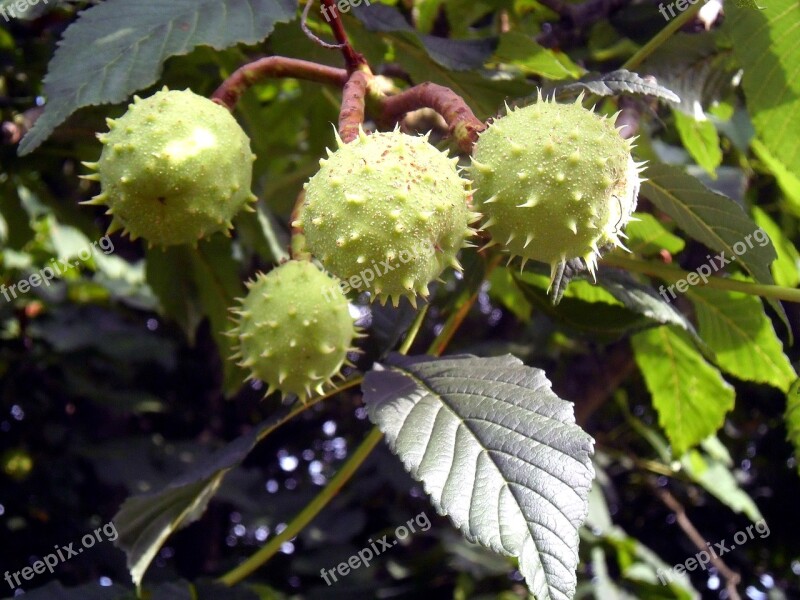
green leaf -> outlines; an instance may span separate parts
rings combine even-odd
[[[642,195],[651,200],[657,207],[675,220],[678,226],[693,238],[716,251],[726,253],[727,258],[739,261],[743,266],[759,283],[772,284],[773,280],[768,267],[776,257],[775,249],[769,239],[764,245],[752,243],[752,236],[758,227],[733,200],[710,190],[680,168],[663,164],[651,164],[646,171],[647,180],[642,184]],[[745,245],[745,251],[739,255],[733,250],[738,241]],[[749,234],[751,238],[750,244],[745,241]]]
[[[686,247],[684,240],[668,231],[652,214],[638,212],[633,215],[638,221],[631,221],[626,227],[625,232],[630,239],[625,244],[633,253],[642,256],[648,256],[661,253],[664,249],[674,256]]]
[[[492,58],[492,62],[499,62],[514,67],[526,75],[536,75],[555,80],[578,77],[584,72],[582,68],[572,62],[567,55],[545,48],[537,43],[533,38],[518,31],[509,31],[501,35],[499,45]]]
[[[438,513],[447,515],[466,537],[502,554],[519,557],[520,569],[532,593],[540,600],[565,600],[574,596],[578,558],[578,528],[587,515],[589,490],[595,472],[590,459],[594,440],[575,424],[572,404],[555,396],[543,372],[526,366],[512,355],[493,358],[458,356],[439,359],[393,355],[387,364],[367,373],[362,387],[370,418],[385,433],[388,443],[415,479],[422,481]]]
[[[676,325],[688,333],[703,352],[710,354],[704,343],[698,336],[694,327],[687,317],[653,288],[649,285],[641,284],[627,272],[611,269],[601,269],[597,282],[625,307],[658,323],[670,325]]]
[[[784,354],[782,344],[775,333],[772,323],[765,313],[761,301],[756,297],[744,293],[720,290],[699,286],[689,288],[688,295],[694,305],[701,336],[715,352],[717,364],[725,371],[740,379],[773,385],[785,392],[797,376],[789,360]]]
[[[717,43],[717,36],[714,32],[696,33],[677,32],[656,50],[640,67],[641,71],[655,77],[658,82],[674,92],[680,99],[672,106],[685,115],[692,117],[698,116],[703,117],[710,108],[717,106],[735,91],[733,80],[739,68],[728,49],[721,49]]]
[[[568,329],[584,336],[588,334],[596,339],[604,341],[614,341],[632,331],[637,331],[652,325],[652,321],[640,314],[630,311],[619,303],[607,292],[584,281],[571,282],[564,297],[555,307],[546,291],[549,278],[526,272],[514,277],[525,298],[534,308]]]
[[[534,89],[534,85],[522,79],[510,79],[508,74],[499,74],[492,80],[492,72],[464,71],[455,71],[442,65],[439,61],[445,61],[441,56],[435,60],[417,34],[408,31],[368,32],[354,19],[348,22],[348,30],[357,48],[373,46],[378,35],[390,49],[398,63],[407,71],[413,82],[418,83],[429,81],[448,87],[462,97],[481,119],[496,115],[508,98],[517,98],[530,95]],[[383,56],[377,56],[373,59],[382,60]],[[374,4],[369,10],[375,8]]]
[[[651,164],[646,171],[647,180],[642,184],[641,194],[651,200],[657,207],[675,220],[678,226],[690,236],[715,251],[725,253],[724,258],[741,265],[759,283],[774,284],[770,269],[770,265],[777,255],[771,241],[753,243],[753,234],[759,229],[755,222],[730,198],[711,191],[680,168],[663,164]],[[782,319],[786,327],[790,329],[785,311],[778,301],[770,300],[771,305]],[[739,255],[733,248],[745,248]]]
[[[207,45],[219,50],[241,43],[254,44],[263,40],[277,23],[291,20],[297,11],[294,0],[144,0],[107,0],[81,13],[79,17],[67,30],[49,66],[44,82],[45,110],[17,148],[20,155],[30,153],[46,140],[55,128],[80,107],[92,105],[123,102],[135,92],[156,83],[165,60],[171,56],[187,54],[198,45]]]
[[[416,23],[417,29],[424,33],[430,33],[434,26],[436,20],[439,15],[441,7],[445,2],[445,0],[415,0],[414,4],[414,8],[416,16]]]
[[[698,165],[713,177],[723,158],[719,136],[713,123],[709,119],[700,120],[686,115],[680,111],[673,110],[675,124],[683,145]]]
[[[750,9],[761,10],[765,8],[758,5],[755,0],[733,0],[733,2],[737,7]]]
[[[232,254],[231,240],[219,234],[207,240],[201,241],[196,249],[185,246],[148,250],[146,272],[148,283],[159,300],[163,314],[179,324],[191,342],[193,343],[197,328],[206,316],[210,319],[211,333],[218,348],[224,371],[223,391],[230,396],[240,388],[246,374],[230,357],[233,353],[232,340],[223,333],[231,328],[229,308],[235,304],[235,298],[244,294],[244,288],[238,276],[239,266]]]
[[[747,104],[758,136],[765,144],[773,156],[778,157],[791,173],[800,173],[800,148],[797,116],[800,112],[800,47],[797,43],[797,28],[800,21],[800,4],[795,0],[769,0],[764,10],[756,11],[736,6],[726,7],[726,17],[723,29],[731,37],[733,50],[744,70],[742,83]]]
[[[221,469],[209,478],[178,487],[167,493],[160,493],[156,498],[138,496],[127,499],[113,520],[120,534],[117,545],[128,554],[127,565],[134,583],[138,588],[148,567],[168,537],[175,531],[199,519],[227,473],[227,469]]]
[[[787,405],[784,418],[787,430],[787,439],[793,444],[796,466],[800,475],[800,378],[794,382],[787,394]]]
[[[616,555],[616,562],[627,589],[635,586],[636,598],[655,598],[687,600],[699,600],[700,596],[691,585],[691,580],[685,572],[681,573],[670,572],[663,582],[659,580],[659,575],[670,571],[671,567],[654,552],[634,537],[630,536],[619,525],[614,525],[603,491],[607,487],[615,496],[619,494],[611,482],[608,474],[601,468],[597,466],[597,478],[589,496],[589,514],[586,520],[586,525],[581,532],[582,540],[595,542],[595,536],[606,542],[609,550],[613,550]],[[611,459],[599,452],[596,462],[605,465]],[[595,597],[590,592],[581,598]],[[618,596],[610,596],[608,600],[618,600]]]
[[[238,438],[206,459],[197,463],[192,469],[160,491],[129,497],[112,520],[120,536],[114,544],[126,552],[128,566],[135,584],[139,586],[150,563],[168,537],[174,532],[199,519],[227,473],[243,461],[258,441],[261,434],[274,424],[271,420],[255,428],[251,432]]]
[[[203,318],[203,311],[197,295],[195,282],[190,278],[192,258],[189,248],[184,246],[174,246],[165,248],[151,248],[147,250],[145,271],[147,283],[159,301],[160,313],[180,326],[190,343],[194,343],[196,331]]]
[[[800,254],[790,239],[786,236],[781,228],[769,216],[766,212],[755,205],[752,209],[754,220],[769,237],[776,249],[777,258],[772,264],[772,273],[777,285],[792,288],[797,287],[800,282]]]
[[[757,506],[749,494],[742,489],[728,466],[696,450],[692,449],[681,457],[681,463],[685,472],[695,481],[721,502],[737,513],[743,513],[753,522],[764,519]]]
[[[660,84],[645,80],[638,74],[624,69],[620,69],[607,73],[598,74],[593,73],[584,77],[578,82],[571,83],[555,88],[560,96],[565,92],[586,90],[590,93],[600,96],[607,96],[625,94],[647,95],[679,103],[680,98],[673,92]]]
[[[631,338],[636,360],[653,399],[653,404],[659,415],[659,421],[672,445],[674,456],[680,456],[693,446],[714,433],[722,426],[726,413],[732,409],[734,404],[734,389],[722,377],[718,370],[708,363],[695,349],[685,333],[670,327],[665,326],[638,333]]]
[[[800,178],[797,174],[790,172],[782,162],[773,156],[762,142],[754,138],[751,142],[751,148],[756,156],[773,175],[786,198],[789,206],[796,215],[800,215]]]
[[[608,571],[606,555],[601,547],[597,546],[592,548],[591,555],[593,597],[599,600],[636,600],[636,596],[631,595],[615,583]]]
[[[240,389],[247,373],[230,357],[234,354],[233,345],[235,340],[224,334],[232,328],[229,309],[235,305],[235,298],[245,295],[245,289],[239,277],[239,265],[233,256],[231,239],[219,234],[200,242],[191,262],[193,275],[203,312],[210,320],[211,332],[218,349],[224,372],[223,383],[223,392],[230,397]]]
[[[481,68],[494,49],[497,43],[496,39],[487,39],[457,40],[427,35],[421,35],[409,25],[404,16],[395,8],[381,4],[367,6],[361,6],[354,8],[353,12],[369,31],[388,33],[403,33],[406,39],[417,41],[427,52],[431,59],[443,67],[453,70],[469,70]]]
[[[604,303],[610,305],[621,306],[622,303],[616,300],[613,295],[598,285],[594,284],[587,280],[583,279],[579,279],[571,282],[568,287],[563,298],[570,298],[589,303]],[[547,290],[550,284],[550,280],[549,276],[542,273],[533,272],[529,270],[517,272],[513,269],[507,268],[514,278],[520,282],[532,285],[542,290]]]
[[[492,273],[489,282],[490,286],[489,291],[490,296],[500,302],[503,306],[514,314],[521,322],[529,322],[531,317],[532,307],[522,292],[516,284],[513,275],[509,269],[504,267],[497,267]]]

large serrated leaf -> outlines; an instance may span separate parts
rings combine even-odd
[[[717,431],[723,425],[725,414],[734,407],[734,388],[724,380],[718,370],[708,363],[693,347],[685,333],[668,325],[638,333],[631,338],[636,360],[653,399],[653,404],[659,415],[659,422],[671,442],[674,456],[681,456],[689,449]]]
[[[102,3],[82,12],[76,22],[67,29],[51,62],[44,80],[45,110],[19,145],[18,151],[21,156],[32,151],[45,141],[52,131],[76,110],[84,106],[122,102],[136,91],[154,84],[158,79],[164,61],[171,56],[186,54],[201,44],[221,49],[241,43],[253,44],[265,39],[276,23],[290,21],[296,13],[296,3],[292,0],[135,0],[107,0]]]
[[[572,404],[555,396],[543,371],[529,367],[513,356],[490,358],[457,356],[440,359],[392,355],[387,364],[367,373],[362,387],[370,418],[383,431],[390,446],[415,478],[422,481],[438,513],[448,515],[465,536],[500,553],[518,557],[521,571],[537,600],[570,600],[575,593],[578,556],[578,528],[587,515],[589,490],[595,473],[590,458],[593,451],[593,439],[575,424]]]
[[[759,299],[749,294],[698,287],[690,288],[688,295],[694,304],[701,335],[714,351],[717,364],[725,371],[740,379],[773,385],[785,393],[797,376],[789,360],[784,353],[782,345]]]
[[[663,164],[651,164],[646,171],[647,180],[642,184],[641,195],[651,200],[657,207],[675,220],[678,226],[690,236],[717,252],[724,252],[726,259],[739,263],[759,283],[774,284],[770,269],[770,265],[777,255],[771,241],[762,245],[753,241],[753,234],[760,228],[731,198],[711,191],[681,168]],[[771,299],[770,303],[789,330],[786,314],[779,302]],[[745,246],[745,251],[738,255],[734,248],[739,242]],[[716,261],[712,267],[717,267]]]
[[[731,36],[733,51],[744,69],[743,84],[747,105],[752,117],[755,129],[772,154],[780,159],[791,173],[800,173],[800,146],[797,141],[800,134],[800,123],[797,119],[800,108],[800,47],[797,43],[797,30],[800,23],[800,4],[795,0],[769,0],[764,10],[755,11],[734,6],[726,8],[726,21],[723,29]]]

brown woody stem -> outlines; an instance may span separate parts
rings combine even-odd
[[[344,87],[338,128],[341,139],[346,143],[353,141],[358,136],[360,128],[364,121],[365,115],[365,100],[370,76],[361,71],[354,71]]]
[[[327,66],[308,61],[279,56],[270,56],[249,63],[239,68],[224,81],[211,96],[212,100],[232,110],[235,106],[244,92],[252,85],[266,78],[294,78],[334,85],[340,87],[344,86],[348,79],[348,74],[346,70]]]
[[[476,117],[463,98],[449,88],[432,83],[427,82],[411,88],[397,95],[381,98],[381,121],[385,123],[398,122],[406,113],[423,108],[432,108],[442,115],[448,125],[450,133],[461,150],[469,154],[478,138],[479,132],[485,129],[486,125]]]

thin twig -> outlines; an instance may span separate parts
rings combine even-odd
[[[473,147],[478,138],[478,134],[486,128],[486,124],[477,118],[462,97],[449,88],[437,84],[426,82],[404,91],[399,94],[379,99],[382,105],[380,119],[382,123],[397,123],[406,113],[423,108],[431,108],[443,116],[448,125],[450,134],[461,150],[467,153],[471,153]]]
[[[222,584],[228,586],[232,586],[240,582],[262,566],[279,551],[283,543],[298,535],[330,502],[337,495],[341,489],[352,477],[382,439],[384,434],[375,426],[367,436],[339,470],[309,504],[304,507],[288,524],[286,528],[276,535],[250,557],[217,580]]]
[[[699,550],[704,551],[708,554],[708,544],[690,520],[683,506],[669,491],[662,488],[655,488],[656,493],[661,501],[671,510],[675,513],[677,522],[686,535],[695,545]],[[741,600],[736,587],[741,581],[740,575],[729,568],[723,560],[716,553],[711,552],[711,562],[720,573],[726,579],[726,590],[731,600]]]
[[[343,69],[331,67],[308,61],[279,56],[271,56],[256,60],[239,68],[224,81],[211,96],[212,100],[232,110],[235,106],[243,93],[252,85],[266,78],[294,78],[318,82],[343,87],[348,79],[348,73]]]
[[[714,289],[739,292],[764,298],[800,303],[800,289],[786,287],[770,284],[762,284],[725,277],[714,276],[705,278],[702,282],[696,284]],[[668,283],[676,284],[682,280],[686,280],[690,273],[679,268],[651,260],[643,260],[629,257],[615,253],[603,257],[603,265],[615,267],[629,271],[658,278]],[[667,290],[673,297],[676,297],[673,291],[668,286]]]
[[[307,22],[311,7],[315,4],[313,0],[308,0],[302,14],[301,21],[301,28],[308,38],[320,46],[329,49],[340,49],[344,48],[344,44],[333,44],[326,42],[311,31],[307,24]]]
[[[341,16],[337,7],[337,0],[322,0],[324,16],[331,29],[333,34],[337,41],[344,57],[348,72],[351,73],[357,70],[367,67],[367,62],[364,56],[355,51],[350,42],[342,22]]]

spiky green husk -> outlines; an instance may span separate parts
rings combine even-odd
[[[258,378],[269,385],[267,394],[279,389],[284,395],[295,394],[302,400],[308,398],[314,390],[320,394],[323,388],[339,371],[346,360],[357,331],[349,311],[349,303],[335,280],[308,261],[293,260],[283,264],[266,274],[260,273],[248,285],[248,294],[241,302],[241,307],[232,311],[237,317],[236,325],[228,334],[238,340],[234,357],[239,360],[239,365],[250,370],[252,378]]]
[[[468,183],[457,172],[457,159],[452,159],[428,143],[427,137],[415,137],[394,131],[367,135],[362,132],[354,142],[343,144],[339,139],[339,148],[320,161],[321,169],[306,184],[306,196],[299,218],[293,225],[302,228],[309,251],[332,273],[346,281],[357,291],[369,291],[384,304],[389,297],[396,306],[404,295],[415,304],[416,295],[428,296],[427,285],[448,266],[461,270],[456,256],[460,248],[468,245],[464,240],[475,233],[468,225],[480,217],[469,209]]]
[[[475,197],[479,209],[488,218],[483,226],[491,235],[494,243],[499,243],[513,256],[550,263],[554,270],[566,260],[581,257],[593,275],[599,253],[598,248],[610,243],[621,246],[622,231],[635,207],[640,183],[639,174],[641,165],[634,162],[631,155],[632,144],[620,136],[612,118],[603,117],[581,106],[582,97],[574,104],[559,104],[542,100],[540,93],[538,102],[523,108],[510,111],[481,134],[475,148],[470,174],[476,186]]]
[[[190,91],[170,91],[165,89],[143,100],[136,97],[123,116],[115,120],[108,119],[109,132],[97,135],[104,146],[98,163],[83,163],[98,172],[85,178],[100,181],[102,193],[84,204],[98,205],[107,204],[113,218],[108,233],[122,229],[134,239],[141,237],[154,245],[196,244],[198,240],[219,231],[228,231],[232,226],[231,220],[248,202],[256,200],[250,189],[254,156],[251,151],[249,139],[226,108]]]

